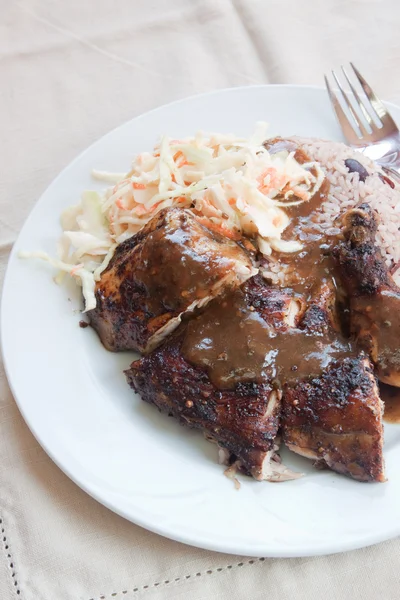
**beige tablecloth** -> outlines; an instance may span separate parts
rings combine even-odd
[[[21,226],[38,197],[60,169],[91,142],[120,123],[167,101],[217,88],[258,83],[291,83],[320,84],[323,72],[351,58],[386,99],[400,103],[400,36],[398,30],[400,10],[399,0],[67,0],[22,0],[18,2],[0,1],[0,267],[4,272],[7,256]],[[20,416],[2,372],[0,402],[0,599],[52,600],[171,599],[244,599],[295,600],[390,599],[400,598],[400,540],[395,540],[359,551],[328,557],[284,560],[258,559],[223,555],[187,547],[145,531],[108,511],[75,486],[51,461],[36,442]]]

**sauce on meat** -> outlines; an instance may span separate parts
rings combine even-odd
[[[351,345],[331,329],[314,331],[296,328],[277,328],[267,324],[259,313],[247,305],[245,297],[241,291],[237,291],[223,300],[217,300],[202,314],[188,323],[182,347],[182,353],[189,362],[205,369],[214,385],[220,389],[231,389],[239,383],[250,382],[275,381],[277,387],[312,375],[317,376],[335,358],[351,355]]]
[[[217,300],[202,314],[188,323],[185,337],[182,348],[183,355],[192,363],[206,369],[212,382],[220,389],[228,389],[234,387],[237,383],[250,381],[259,382],[265,377],[273,364],[273,348],[268,348],[269,334],[268,325],[256,311],[251,311],[247,306],[243,294],[239,290],[223,300]]]
[[[390,423],[400,423],[400,388],[390,386],[386,384],[380,383],[379,386],[381,398],[385,405],[383,419]]]
[[[318,376],[332,360],[354,355],[354,345],[327,322],[327,315],[322,314],[322,327],[307,318],[307,311],[300,328],[282,326],[282,314],[279,327],[267,323],[258,312],[248,305],[244,294],[238,291],[224,299],[214,301],[206,311],[187,325],[182,351],[188,361],[205,369],[214,385],[220,389],[229,389],[242,382],[276,381],[279,387],[313,376]],[[284,271],[287,284],[293,291],[293,297],[300,294],[308,304],[313,302],[320,286],[325,282],[329,286],[336,289],[336,301],[341,302],[340,292],[336,285],[336,268],[330,252],[342,234],[339,227],[323,228],[315,219],[318,209],[327,197],[330,183],[325,179],[320,189],[309,202],[286,208],[291,221],[282,237],[286,240],[299,240],[304,246],[300,252],[289,254],[279,253],[279,261]],[[400,366],[400,351],[398,347],[398,333],[400,329],[400,316],[389,311],[381,302],[369,308],[374,322],[379,326],[385,345],[379,349],[380,364],[385,363],[381,356],[388,350],[393,364],[393,353],[398,352]],[[309,162],[308,156],[291,141],[276,139],[265,144],[270,152],[293,151],[299,163]],[[388,392],[385,385],[382,389],[386,397],[386,420],[400,420],[400,393]],[[349,331],[345,309],[342,313],[344,330]]]
[[[250,262],[246,254],[236,243],[226,239],[216,233],[212,233],[193,219],[184,218],[179,224],[174,220],[148,234],[140,249],[141,259],[135,268],[135,280],[146,289],[146,302],[148,310],[153,313],[179,311],[185,308],[192,302],[200,300],[210,294],[210,289],[220,280],[224,273],[234,269],[238,260],[250,268]],[[219,244],[223,244],[223,253],[219,249]]]
[[[353,298],[352,307],[354,311],[354,320],[360,329],[360,337],[371,352],[373,359],[379,363],[378,371],[380,377],[387,378],[396,374],[400,373],[400,314],[398,309],[400,298],[399,294],[395,291],[385,289],[370,297],[366,296]]]
[[[325,201],[329,188],[329,182],[325,180],[320,189],[309,202],[288,208],[287,212],[292,221],[281,237],[286,240],[295,239],[302,243],[303,249],[299,252],[285,255],[281,254],[279,259],[289,278],[290,286],[297,292],[306,295],[310,293],[314,284],[322,281],[335,280],[335,266],[331,254],[332,247],[337,241],[337,237],[340,232],[339,228],[330,228],[327,233],[314,219],[319,206]]]
[[[329,181],[325,179],[317,193],[308,201],[285,209],[292,222],[282,234],[282,240],[299,240],[303,245],[303,249],[299,252],[291,254],[279,253],[279,260],[289,279],[288,285],[299,293],[309,295],[315,282],[319,283],[325,280],[335,280],[335,266],[330,254],[330,251],[340,232],[339,228],[332,227],[327,230],[315,221],[315,217],[319,207],[327,198],[329,191]],[[294,141],[276,138],[266,142],[265,146],[271,154],[283,151],[294,152],[295,159],[301,164],[309,162],[310,158]]]
[[[247,304],[243,293],[238,291],[227,298],[214,301],[206,311],[188,324],[182,348],[183,354],[188,361],[205,369],[214,385],[220,389],[229,389],[242,382],[275,381],[278,387],[312,376],[318,376],[332,360],[355,354],[350,343],[325,322],[321,328],[312,324],[304,328],[288,327],[274,327],[266,323],[260,314]],[[328,232],[315,221],[316,211],[328,194],[329,182],[325,180],[320,189],[309,201],[286,209],[292,221],[283,234],[283,239],[298,239],[303,245],[303,251],[291,254],[279,254],[279,260],[285,271],[287,279],[294,296],[301,294],[307,301],[314,297],[316,286],[320,287],[323,281],[335,287],[335,268],[329,252],[341,230],[333,228]],[[275,153],[283,150],[294,151],[296,160],[301,163],[309,161],[309,157],[292,142],[276,139],[267,144],[269,151]]]

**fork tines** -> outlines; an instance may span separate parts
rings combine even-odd
[[[360,146],[370,143],[389,135],[391,131],[397,131],[397,127],[387,110],[355,66],[350,62],[353,78],[357,81],[365,96],[361,96],[357,90],[351,78],[343,66],[341,67],[343,80],[348,85],[350,92],[345,91],[336,72],[332,70],[332,77],[338,89],[335,94],[326,75],[325,81],[329,96],[343,132],[345,136],[351,145]]]

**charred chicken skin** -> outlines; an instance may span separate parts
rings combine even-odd
[[[378,377],[382,382],[400,387],[400,290],[393,280],[375,241],[378,222],[378,217],[368,204],[362,204],[358,208],[350,210],[344,217],[344,231],[345,239],[333,252],[338,265],[341,279],[349,298],[351,332],[355,336],[359,346],[368,353],[375,365]]]
[[[236,243],[205,227],[189,210],[175,208],[161,211],[141,231],[118,246],[113,257],[96,286],[95,292],[97,304],[96,308],[88,313],[92,327],[97,331],[105,347],[111,351],[130,350],[147,352],[159,344],[163,338],[177,327],[184,313],[205,305],[213,298],[231,288],[237,287],[257,272],[248,253]]]
[[[190,427],[202,430],[207,438],[219,444],[221,459],[259,480],[282,481],[299,477],[281,464],[278,452],[281,438],[292,451],[314,460],[317,467],[326,467],[360,481],[384,481],[382,406],[374,374],[373,360],[381,380],[400,385],[400,357],[397,352],[400,312],[395,310],[400,295],[375,245],[376,217],[369,207],[363,205],[347,213],[344,223],[344,239],[333,250],[311,234],[302,241],[313,246],[302,254],[308,258],[300,271],[306,280],[306,266],[313,266],[311,281],[297,283],[294,290],[269,286],[257,272],[250,246],[225,238],[187,208],[163,210],[140,232],[119,246],[96,288],[97,307],[89,314],[91,322],[107,348],[114,350],[133,349],[145,354],[126,371],[127,382],[146,401]],[[337,309],[336,287],[333,282],[338,274],[349,297],[351,338],[344,337]],[[303,226],[301,210],[293,222]],[[293,264],[296,270],[301,258],[297,256]]]
[[[385,481],[383,454],[382,406],[371,363],[367,357],[354,356],[332,363],[320,376],[297,382],[296,386],[285,388],[282,405],[282,422],[283,440],[289,449],[307,458],[314,459],[316,467],[328,467],[337,472],[361,481]]]
[[[280,422],[281,392],[275,388],[270,378],[260,377],[254,370],[254,353],[258,353],[256,336],[266,334],[267,326],[282,330],[294,324],[298,308],[291,296],[284,291],[267,288],[260,278],[256,277],[244,285],[243,289],[224,300],[216,300],[206,308],[202,315],[181,327],[164,345],[132,364],[126,374],[129,384],[146,401],[157,406],[159,410],[175,417],[183,424],[200,429],[220,445],[222,455],[228,458],[229,463],[235,462],[241,470],[260,480],[281,481],[297,477],[282,465],[276,453],[278,446],[277,436]],[[220,352],[220,348],[198,353],[202,358],[202,367],[186,359],[188,342],[193,353],[193,342],[203,339],[206,346],[211,334],[220,339],[230,336],[230,345]],[[242,323],[247,329],[248,335],[243,338]],[[207,329],[209,337],[203,337]]]
[[[283,390],[281,425],[283,440],[289,449],[303,456],[314,460],[317,467],[326,467],[361,481],[384,481],[382,405],[370,360],[349,341],[341,335],[336,309],[334,289],[332,283],[323,283],[315,293],[299,325],[306,335],[321,342],[315,341],[315,350],[323,356],[331,355],[332,360],[309,377],[302,378],[300,373],[297,381],[285,383]]]
[[[384,481],[382,449],[382,410],[371,362],[337,331],[338,325],[332,286],[324,282],[314,294],[313,299],[305,311],[303,302],[294,297],[291,291],[268,287],[259,276],[246,283],[241,290],[225,299],[214,300],[199,317],[183,325],[175,335],[160,348],[133,364],[126,373],[129,384],[146,400],[190,427],[203,429],[226,451],[230,461],[235,461],[243,471],[260,480],[282,481],[296,476],[278,461],[278,432],[291,450],[316,461],[317,466],[325,466],[359,480]]]

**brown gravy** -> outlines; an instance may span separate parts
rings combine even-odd
[[[282,239],[287,240],[296,239],[304,245],[301,252],[287,255],[279,254],[279,261],[289,266],[291,270],[296,276],[298,287],[303,291],[309,287],[316,276],[320,279],[329,275],[334,266],[329,257],[329,251],[333,242],[337,240],[334,228],[330,228],[329,234],[316,222],[315,217],[320,206],[327,198],[330,186],[329,181],[325,178],[320,188],[308,202],[303,202],[299,205],[291,206],[285,209],[291,220],[290,224],[282,234]],[[273,154],[284,150],[295,153],[294,158],[301,164],[311,161],[309,156],[299,147],[295,141],[278,138],[267,141],[264,146]],[[339,228],[336,232],[339,233]]]
[[[320,189],[309,202],[305,202],[297,206],[290,207],[286,210],[292,221],[281,237],[286,240],[296,239],[303,244],[303,249],[299,252],[287,255],[281,254],[279,258],[280,262],[286,267],[286,271],[290,280],[290,286],[298,293],[308,295],[314,284],[326,280],[335,280],[335,267],[331,255],[332,246],[336,243],[340,230],[331,227],[328,234],[315,220],[316,211],[325,200],[329,190],[329,182],[325,180]]]
[[[147,309],[154,314],[169,311],[175,312],[187,307],[191,302],[202,299],[210,293],[210,289],[221,279],[223,274],[234,268],[235,261],[239,260],[250,267],[250,262],[244,251],[235,243],[205,229],[194,219],[182,219],[180,223],[172,222],[148,234],[141,248],[141,259],[135,269],[135,279],[146,289]],[[223,243],[223,253],[219,246]]]
[[[236,383],[248,381],[261,381],[273,365],[272,348],[268,349],[269,329],[267,324],[256,311],[250,311],[246,304],[242,293],[238,291],[232,295],[220,301],[216,300],[203,314],[189,322],[182,348],[183,355],[192,363],[206,369],[212,382],[220,389],[230,388],[234,387]]]
[[[254,310],[246,304],[245,297],[241,291],[237,291],[223,300],[215,301],[205,312],[188,323],[182,348],[183,355],[192,364],[205,368],[213,384],[220,389],[230,389],[239,383],[250,382],[275,381],[278,386],[305,378],[312,375],[317,376],[333,359],[351,355],[352,351],[350,345],[335,332],[314,333],[295,328],[285,330],[273,328]]]
[[[246,304],[243,293],[238,291],[227,298],[213,302],[205,313],[188,323],[182,348],[183,355],[190,362],[205,369],[214,385],[220,389],[230,389],[239,383],[250,382],[274,381],[279,386],[312,376],[318,376],[332,360],[354,354],[350,342],[328,326],[321,332],[295,328],[275,328],[268,325],[260,315]],[[317,209],[325,199],[329,190],[329,182],[325,180],[317,194],[308,202],[287,209],[291,222],[282,239],[297,239],[303,243],[303,251],[292,254],[280,254],[279,259],[286,271],[294,295],[300,294],[308,301],[314,294],[314,286],[320,286],[323,281],[335,282],[335,270],[330,254],[331,245],[336,241],[339,230],[327,233],[314,220]],[[278,150],[282,149],[280,140]]]
[[[379,384],[381,398],[385,404],[384,413],[384,420],[390,423],[400,423],[400,388],[395,387],[382,383]]]
[[[372,351],[375,360],[379,362],[378,375],[387,378],[396,373],[400,373],[400,349],[399,345],[400,329],[400,314],[399,310],[400,296],[396,291],[387,290],[383,290],[371,297],[357,297],[353,299],[352,306],[355,313],[354,319],[358,321],[361,331],[372,332],[375,340]]]

